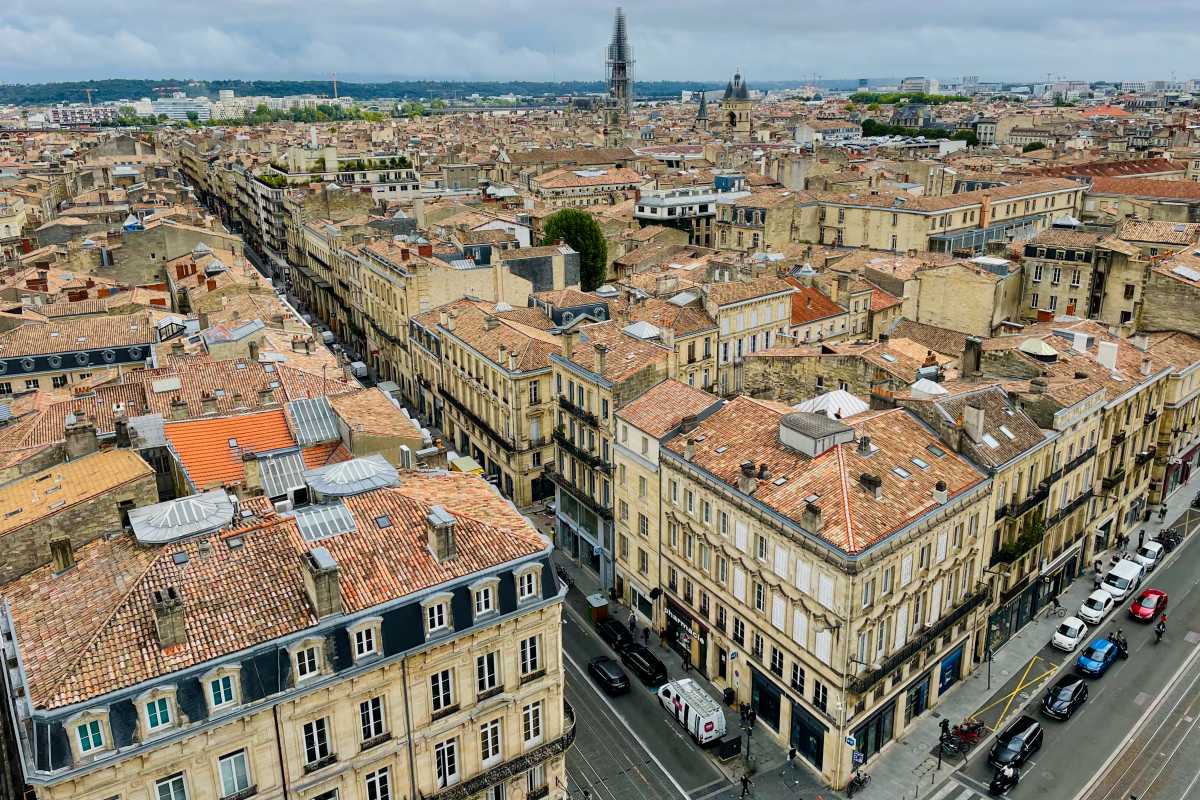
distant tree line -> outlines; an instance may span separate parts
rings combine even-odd
[[[265,104],[260,104],[253,110],[247,110],[242,117],[201,120],[196,112],[187,112],[188,120],[185,124],[190,127],[255,125],[281,121],[308,123],[354,120],[381,121],[386,118],[386,114],[353,106],[349,107],[327,104],[284,110],[273,110]],[[109,127],[132,127],[156,125],[168,121],[167,115],[138,116],[132,106],[119,106],[117,118],[100,124]]]
[[[928,139],[939,139],[946,138],[954,140],[965,140],[969,146],[975,146],[979,143],[976,134],[970,130],[951,131],[939,128],[918,128],[884,124],[868,118],[862,121],[863,136],[907,136],[911,137],[922,136]]]
[[[190,96],[207,96],[215,99],[219,90],[230,89],[240,96],[283,96],[304,94],[331,95],[331,81],[268,81],[216,80],[200,81],[178,78],[155,79],[113,79],[33,84],[0,84],[0,105],[43,105],[86,102],[85,89],[92,89],[92,101],[96,103],[158,96],[171,91],[184,91]],[[601,81],[534,82],[530,81],[416,81],[354,82],[338,81],[338,96],[359,100],[379,98],[395,98],[405,100],[441,98],[450,101],[460,101],[464,96],[474,94],[483,95],[552,96],[603,92],[607,85]],[[712,90],[722,88],[725,83],[685,81],[650,81],[635,83],[635,95],[646,98],[677,98],[682,91]],[[752,82],[752,88],[763,89],[795,88],[804,84],[798,81]]]
[[[938,105],[952,102],[971,101],[970,97],[958,95],[930,94],[917,92],[873,92],[864,91],[855,93],[848,98],[854,103],[869,104],[873,103],[886,104],[915,103],[919,104]]]

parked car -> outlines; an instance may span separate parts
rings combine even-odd
[[[996,767],[1011,766],[1018,767],[1025,763],[1043,744],[1044,733],[1041,725],[1034,717],[1022,716],[999,734],[989,753],[989,763]]]
[[[621,654],[621,661],[628,668],[647,686],[658,687],[667,681],[668,677],[666,667],[655,655],[642,645],[634,643],[628,646]]]
[[[633,643],[633,637],[628,628],[613,618],[605,618],[595,622],[595,628],[600,638],[617,652],[621,653]]]
[[[1102,637],[1090,643],[1078,657],[1076,663],[1076,668],[1080,673],[1092,677],[1101,677],[1118,657],[1119,651],[1115,644],[1107,639]]]
[[[1112,595],[1103,590],[1095,590],[1083,602],[1077,616],[1088,623],[1097,624],[1111,611],[1115,604]]]
[[[1129,607],[1129,614],[1133,619],[1143,622],[1153,622],[1159,614],[1166,611],[1169,596],[1163,591],[1155,588],[1149,588],[1142,591]]]
[[[1150,540],[1143,543],[1137,550],[1133,558],[1144,567],[1147,572],[1152,571],[1161,561],[1165,553],[1165,549],[1162,544],[1154,540]]]
[[[657,694],[660,704],[689,732],[696,743],[702,745],[719,741],[726,731],[726,723],[723,710],[719,702],[713,698],[692,679],[686,678],[668,682],[659,687]]]
[[[1042,703],[1042,710],[1046,715],[1059,720],[1067,720],[1086,701],[1089,691],[1087,682],[1077,675],[1066,675],[1047,691]]]
[[[1122,601],[1134,592],[1143,580],[1146,571],[1142,564],[1131,559],[1125,558],[1117,562],[1104,577],[1100,588],[1112,594],[1115,600]]]
[[[587,668],[588,672],[607,694],[614,695],[629,691],[630,682],[626,673],[616,661],[607,656],[600,656],[589,660]]]
[[[1068,652],[1073,652],[1082,642],[1085,638],[1088,630],[1083,621],[1076,617],[1067,617],[1058,627],[1052,637],[1051,644],[1058,649]]]

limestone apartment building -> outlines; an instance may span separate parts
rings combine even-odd
[[[662,502],[659,528],[665,625],[672,645],[684,648],[699,672],[756,708],[759,719],[782,745],[796,747],[804,761],[834,788],[840,788],[852,771],[852,748],[868,761],[973,668],[975,644],[984,634],[989,587],[984,583],[981,538],[990,514],[990,478],[945,446],[918,419],[901,409],[865,413],[842,422],[745,396],[735,398],[657,448]]]
[[[397,472],[368,458],[308,471],[304,477],[318,502],[284,516],[186,497],[155,506],[131,522],[133,533],[95,540],[2,587],[5,700],[15,717],[25,777],[37,798],[195,800],[242,798],[348,800],[543,798],[565,786],[564,753],[574,739],[574,719],[562,696],[561,593],[549,559],[550,544],[486,483],[474,476],[433,472]]]

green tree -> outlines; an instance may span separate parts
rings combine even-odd
[[[607,247],[603,234],[598,224],[591,215],[578,209],[566,208],[557,212],[546,219],[543,229],[543,243],[549,245],[561,240],[580,253],[580,284],[583,291],[592,291],[602,284],[606,276],[606,263]]]
[[[1023,146],[1022,152],[1025,153],[1045,148],[1046,146],[1044,142],[1038,141],[1030,142]]]
[[[198,112],[194,111],[189,111],[185,114],[190,122],[195,123],[199,121],[199,116]]]
[[[432,101],[430,105],[431,109],[443,109],[447,107],[445,100],[438,98]]]

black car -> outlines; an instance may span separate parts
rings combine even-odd
[[[647,686],[656,687],[666,682],[668,678],[666,667],[656,656],[643,646],[635,643],[626,648],[621,655],[621,661],[627,667]]]
[[[1056,719],[1067,720],[1086,700],[1088,696],[1088,687],[1086,682],[1080,677],[1076,675],[1066,675],[1055,685],[1047,691],[1042,703],[1042,710],[1046,715]]]
[[[1022,765],[1041,747],[1043,740],[1043,729],[1037,720],[1028,716],[1022,716],[1002,732],[997,738],[989,754],[989,763],[996,767],[1010,765],[1017,767]]]
[[[595,622],[595,628],[601,639],[620,654],[633,643],[633,637],[628,628],[612,618],[606,618]]]
[[[589,660],[587,668],[588,672],[599,685],[610,695],[615,695],[628,691],[630,687],[630,682],[625,672],[617,662],[608,656],[600,656]]]

